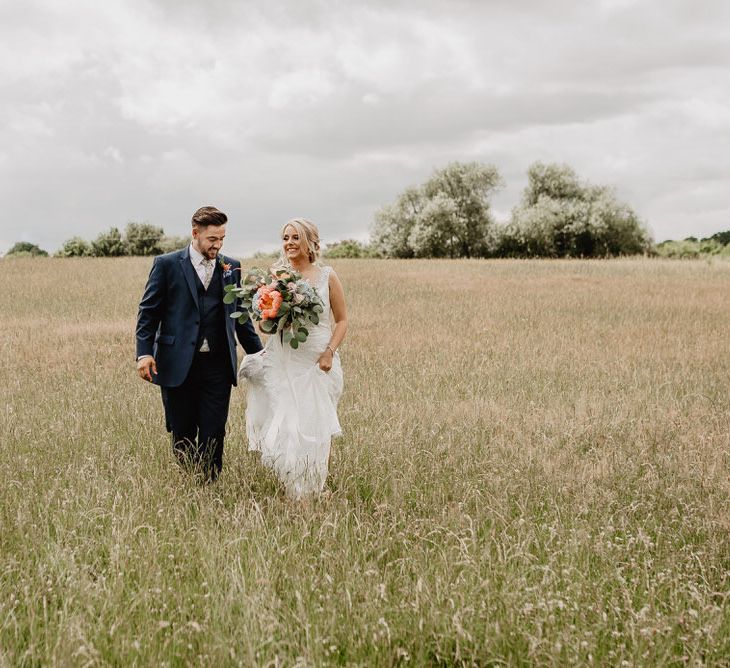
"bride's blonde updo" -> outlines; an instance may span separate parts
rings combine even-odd
[[[310,262],[314,263],[318,261],[320,254],[320,243],[318,230],[314,223],[304,218],[296,217],[289,220],[282,228],[280,236],[283,238],[286,228],[290,226],[294,228],[298,235],[300,240],[307,252]],[[286,261],[286,259],[282,254],[282,260]]]

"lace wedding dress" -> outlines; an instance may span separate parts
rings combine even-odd
[[[337,412],[337,405],[343,389],[343,376],[339,355],[335,353],[331,370],[327,373],[321,370],[317,362],[320,355],[326,348],[331,336],[331,320],[328,282],[331,267],[321,267],[318,280],[313,284],[324,304],[324,311],[317,326],[307,324],[309,335],[306,342],[295,349],[282,342],[278,334],[271,335],[262,352],[245,356],[239,371],[239,378],[245,378],[248,384],[246,418],[246,426],[249,450],[260,451],[263,463],[273,469],[284,486],[289,497],[299,499],[322,491],[327,477],[331,438],[341,433]]]

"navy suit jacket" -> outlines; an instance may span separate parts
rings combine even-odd
[[[136,356],[151,355],[155,358],[158,374],[153,376],[153,382],[164,387],[176,387],[183,383],[191,367],[198,337],[200,321],[196,272],[191,264],[189,246],[182,250],[155,257],[142,300],[139,306],[136,333]],[[232,383],[236,385],[237,371],[236,336],[247,353],[255,353],[263,348],[250,320],[242,325],[228,316],[236,309],[234,303],[224,305],[226,336],[230,354]],[[232,265],[229,272],[219,272],[223,286],[230,284],[240,285],[240,262],[219,256],[224,263]]]

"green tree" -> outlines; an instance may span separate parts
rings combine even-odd
[[[331,259],[348,258],[362,258],[373,257],[374,253],[370,246],[359,241],[351,239],[346,239],[328,244],[323,254],[327,258]]]
[[[584,192],[584,188],[574,170],[565,164],[547,164],[536,162],[528,168],[528,183],[523,194],[523,206],[534,206],[542,195],[557,200],[582,199]]]
[[[92,255],[100,257],[113,257],[127,255],[126,245],[118,228],[112,227],[106,232],[102,232],[92,243]]]
[[[75,236],[65,241],[61,249],[57,254],[60,257],[83,257],[92,255],[92,248],[90,243],[79,237]]]
[[[409,240],[413,228],[425,204],[421,189],[416,187],[409,187],[396,199],[395,203],[386,206],[376,212],[373,239],[373,245],[378,253],[386,257],[409,258],[415,256]]]
[[[533,205],[521,207],[513,211],[512,219],[503,231],[497,253],[504,256],[555,257],[561,254],[560,250],[565,236],[562,230],[574,215],[567,211],[568,207],[555,200],[543,195]]]
[[[452,204],[447,207],[451,212],[447,226],[451,234],[448,252],[443,254],[452,257],[484,257],[494,251],[496,240],[496,226],[490,211],[489,197],[502,186],[503,182],[496,167],[475,162],[469,163],[453,162],[435,173],[424,185],[424,194],[430,202],[440,196],[441,201],[438,205],[439,214],[435,220],[445,223],[445,219],[442,214],[447,210],[443,206],[448,199]]]
[[[35,257],[40,256],[48,256],[48,253],[40,248],[35,244],[28,242],[17,242],[7,251],[6,256],[31,256]]]
[[[460,246],[458,242],[457,231],[459,224],[459,216],[456,202],[443,193],[437,192],[431,199],[427,200],[421,213],[414,225],[409,236],[409,243],[416,257],[460,257]]]
[[[728,231],[723,231],[713,234],[709,239],[717,242],[723,245],[727,245],[730,244],[730,230],[726,230]]]
[[[660,257],[680,259],[696,258],[700,256],[700,243],[696,240],[667,240],[656,245],[655,250],[656,254]]]
[[[682,259],[717,256],[730,257],[730,244],[724,244],[716,240],[715,235],[711,237],[698,240],[694,237],[681,240],[668,240],[656,245],[655,252],[659,257],[674,258]]]
[[[589,212],[586,227],[586,234],[590,239],[590,255],[601,256],[635,255],[650,252],[653,246],[653,241],[648,231],[636,213],[625,203],[619,201],[612,190],[605,188],[591,188],[588,195]]]
[[[376,215],[372,245],[383,255],[393,257],[483,257],[493,253],[497,242],[496,226],[490,211],[489,196],[502,185],[502,179],[494,166],[474,162],[470,163],[453,162],[433,174],[422,186],[409,188],[397,198],[395,203],[381,209]]]
[[[126,246],[126,254],[134,256],[148,256],[157,255],[162,252],[161,245],[161,241],[164,235],[163,227],[159,227],[146,223],[129,222],[126,227],[124,238],[124,242]]]
[[[499,246],[500,254],[514,256],[571,257],[600,257],[646,253],[652,249],[652,240],[647,230],[634,211],[626,204],[619,201],[612,190],[606,187],[583,184],[572,169],[565,165],[547,165],[536,163],[528,169],[528,184],[524,192],[521,205],[513,210],[511,222],[502,230]]]
[[[190,237],[169,235],[165,235],[160,239],[159,246],[159,253],[167,253],[185,248],[190,242]]]

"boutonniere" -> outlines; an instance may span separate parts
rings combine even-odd
[[[218,260],[221,267],[223,271],[223,279],[230,277],[232,273],[232,263],[226,263],[222,256],[218,256]]]

